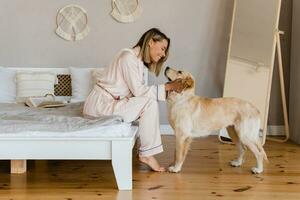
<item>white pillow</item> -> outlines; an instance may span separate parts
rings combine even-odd
[[[5,67],[0,67],[0,78],[1,82],[0,87],[0,102],[3,103],[15,103],[16,99],[16,84],[15,79],[16,71],[11,69],[3,68]]]
[[[18,71],[16,76],[17,88],[17,102],[24,102],[27,97],[40,96],[45,96],[46,94],[50,94],[54,95],[54,86],[57,82],[57,76],[55,73],[49,72],[37,72]]]
[[[91,72],[92,72],[93,68],[82,68],[70,67],[71,81],[72,89],[72,93],[71,102],[78,102],[85,101],[85,100],[91,91],[93,87],[94,84],[93,84]]]

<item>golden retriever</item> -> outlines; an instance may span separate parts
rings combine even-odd
[[[257,166],[252,168],[252,172],[256,174],[263,172],[263,159],[267,160],[267,157],[262,145],[259,135],[260,123],[260,114],[257,108],[250,103],[236,98],[209,98],[197,96],[195,94],[195,81],[192,75],[188,72],[180,71],[167,67],[165,71],[165,76],[171,81],[181,79],[184,86],[184,89],[180,92],[170,92],[167,97],[168,113],[168,117],[170,124],[174,131],[176,139],[175,161],[173,165],[169,167],[169,172],[180,172],[193,137],[199,137],[208,136],[210,132],[224,128],[227,128],[227,130],[234,143],[237,144],[239,154],[237,159],[230,162],[231,166],[237,167],[242,165],[246,148],[249,148],[256,158]]]

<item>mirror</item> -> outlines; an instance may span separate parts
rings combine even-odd
[[[275,53],[276,43],[276,35],[278,32],[278,28],[281,0],[235,0],[234,5],[231,32],[225,78],[223,97],[237,97],[248,101],[252,103],[260,110],[261,116],[261,128],[264,136],[263,143],[264,143],[266,134],[272,78]],[[225,130],[221,130],[220,134],[229,138]]]

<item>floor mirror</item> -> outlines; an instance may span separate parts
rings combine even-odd
[[[281,3],[281,0],[235,0],[234,3],[232,23],[226,69],[223,96],[226,97],[237,97],[248,101],[255,105],[260,110],[261,116],[261,125],[262,139],[264,144],[267,131],[267,125],[270,97],[274,62],[276,46],[276,37],[278,33],[278,27]],[[225,128],[220,131],[219,137],[221,141],[226,142],[225,138],[229,138]]]

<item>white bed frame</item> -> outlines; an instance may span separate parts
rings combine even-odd
[[[11,173],[26,173],[26,160],[53,160],[51,159],[60,160],[76,159],[85,160],[111,160],[117,184],[119,190],[132,190],[132,150],[135,143],[138,127],[132,126],[131,130],[133,134],[129,137],[102,137],[74,138],[70,137],[62,138],[40,138],[36,137],[32,138],[24,137],[11,137],[1,138],[0,143],[0,160],[11,160]],[[12,68],[10,69],[23,70],[46,71],[56,72],[58,74],[69,74],[68,68]]]

